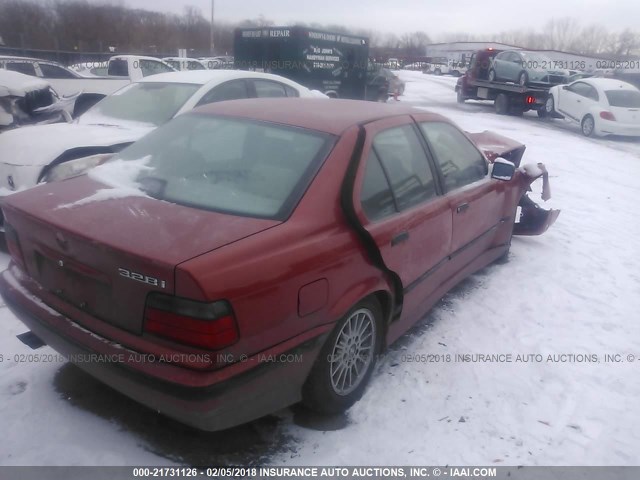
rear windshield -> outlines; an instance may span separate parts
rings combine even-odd
[[[114,59],[109,61],[108,66],[108,75],[115,76],[125,76],[125,77],[129,76],[128,68],[128,64],[127,60],[119,59]]]
[[[116,164],[129,161],[143,164],[133,179],[141,190],[151,197],[187,206],[243,216],[283,220],[287,218],[301,197],[331,148],[333,136],[302,129],[246,120],[236,120],[190,114],[180,116],[119,153],[112,161]]]
[[[610,90],[605,92],[606,96],[611,107],[640,108],[640,91],[630,90]]]
[[[129,121],[159,126],[170,120],[195,93],[202,86],[193,84],[187,84],[147,82],[142,82],[129,85],[106,97],[81,116],[80,123],[87,124],[94,124],[98,123],[107,124],[111,122],[117,125],[119,120]]]

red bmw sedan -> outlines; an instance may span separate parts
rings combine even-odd
[[[507,254],[513,234],[540,235],[553,223],[560,212],[539,207],[525,193],[538,176],[544,180],[543,198],[549,193],[544,165],[519,166],[525,146],[492,133],[468,134],[442,116],[407,107],[354,101],[303,99],[256,99],[218,103],[181,116],[125,149],[89,173],[7,197],[2,204],[11,263],[0,277],[0,291],[7,305],[38,337],[90,374],[136,401],[198,429],[220,431],[301,401],[318,412],[343,412],[362,396],[379,353],[400,336],[460,280]]]

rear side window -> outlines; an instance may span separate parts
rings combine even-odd
[[[373,149],[380,160],[383,169],[392,188],[398,210],[403,210],[436,196],[436,189],[432,173],[425,153],[417,134],[411,125],[406,125],[383,131],[376,136],[373,142]]]
[[[633,108],[640,108],[640,91],[630,90],[610,90],[605,92],[607,98],[610,106],[614,107]]]
[[[464,134],[450,124],[437,122],[427,122],[419,124],[435,156],[444,180],[444,188],[448,192],[485,178],[488,171],[488,166],[483,156]]]
[[[283,85],[279,83],[265,80],[254,80],[254,83],[257,97],[260,98],[286,97],[287,95]]]
[[[215,87],[206,94],[198,103],[198,105],[203,105],[216,102],[228,100],[244,99],[248,98],[248,92],[246,82],[243,80],[235,80],[226,82]]]
[[[162,73],[171,72],[175,70],[169,66],[159,61],[147,60],[140,60],[139,62],[141,71],[143,76],[144,77]]]
[[[114,59],[109,61],[108,66],[108,75],[113,76],[125,76],[125,77],[129,76],[128,67],[128,62],[123,59]]]
[[[368,219],[372,221],[378,220],[397,212],[394,201],[388,181],[383,170],[378,156],[372,151],[366,163],[365,172],[360,198],[363,209]]]
[[[32,76],[37,76],[35,69],[34,63],[20,62],[7,62],[6,66],[7,70],[9,70],[20,73]]]

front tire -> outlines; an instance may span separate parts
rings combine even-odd
[[[440,68],[436,68],[434,72],[434,74],[439,76],[440,74],[441,76],[442,72]]]
[[[586,115],[583,119],[581,123],[581,128],[583,135],[587,137],[591,137],[594,136],[595,126],[595,122],[592,116],[590,115]]]
[[[373,297],[358,303],[339,321],[323,347],[317,360],[303,388],[303,404],[311,410],[324,414],[337,414],[345,411],[361,398],[373,371],[377,358],[382,346],[383,335],[382,312],[378,303]]]

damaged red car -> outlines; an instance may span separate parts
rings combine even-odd
[[[288,99],[256,99],[218,103],[181,116],[125,149],[90,173],[9,196],[2,205],[12,262],[0,278],[0,290],[7,305],[41,339],[91,375],[144,405],[198,429],[220,431],[301,401],[318,412],[342,412],[360,398],[370,378],[378,353],[397,339],[460,280],[507,254],[513,234],[540,235],[555,221],[559,211],[543,209],[526,196],[530,184],[541,176],[545,199],[550,191],[544,165],[519,166],[525,147],[514,141],[491,133],[467,134],[442,116],[407,107],[344,100]]]

